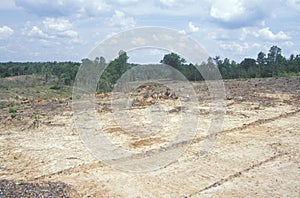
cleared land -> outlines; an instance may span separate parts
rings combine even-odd
[[[25,186],[34,186],[38,184],[49,186],[58,185],[72,197],[234,197],[300,197],[300,77],[255,79],[243,80],[231,80],[225,81],[226,94],[226,111],[222,131],[212,138],[207,134],[205,129],[209,126],[211,101],[205,83],[193,83],[194,89],[199,95],[199,104],[195,106],[200,120],[197,127],[198,132],[183,154],[167,165],[159,169],[142,173],[115,169],[106,163],[99,162],[87,149],[76,130],[69,95],[59,98],[60,92],[55,90],[45,93],[50,88],[45,85],[24,88],[16,86],[8,87],[1,86],[0,133],[0,179],[2,184],[11,182],[19,184],[23,182]],[[96,96],[96,116],[103,124],[99,130],[106,134],[115,145],[133,152],[142,153],[157,151],[161,148],[167,148],[179,128],[176,124],[185,110],[179,98],[172,96],[164,98],[159,98],[159,92],[154,96],[148,94],[156,91],[150,87],[146,87],[132,94],[132,109],[125,109],[137,125],[131,125],[127,128],[114,118],[114,110],[110,105],[110,94]],[[149,120],[157,118],[152,114],[159,111],[167,114],[162,126],[149,127]],[[137,156],[130,156],[122,159],[116,159],[115,163],[130,161]],[[180,141],[173,144],[170,148],[181,147]],[[148,129],[161,129],[157,131],[143,130],[143,125]],[[208,138],[211,143],[209,147],[204,146]],[[12,81],[22,81],[22,79],[8,79]],[[205,153],[201,154],[204,148],[209,148]],[[29,98],[33,95],[38,95],[34,98]],[[64,93],[71,90],[67,89]]]

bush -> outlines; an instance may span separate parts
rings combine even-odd
[[[49,88],[55,90],[60,90],[62,87],[58,85],[53,85]]]

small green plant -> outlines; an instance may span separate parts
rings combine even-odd
[[[63,100],[59,100],[59,104],[62,104],[63,102]]]
[[[11,113],[11,116],[10,114],[11,118],[15,118],[16,117],[16,113]]]
[[[35,114],[34,117],[33,126],[34,128],[38,128],[40,124],[40,118],[39,114]]]
[[[14,107],[14,102],[12,100],[9,105],[10,107]]]
[[[38,122],[40,118],[39,114],[35,114],[34,119],[37,123]]]
[[[16,108],[12,107],[9,108],[9,113],[16,113],[17,112]]]

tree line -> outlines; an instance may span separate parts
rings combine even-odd
[[[32,74],[43,75],[45,78],[45,82],[46,82],[52,77],[50,76],[55,76],[58,78],[58,82],[62,84],[69,85],[73,83],[80,65],[80,63],[68,61],[69,62],[59,62],[53,61],[55,62],[10,62],[0,63],[0,78],[2,78],[23,75],[34,75]]]
[[[233,60],[226,58],[221,60],[220,56],[216,56],[213,58],[209,58],[206,63],[202,63],[202,65],[197,65],[187,64],[185,59],[174,53],[169,54],[165,55],[161,62],[169,65],[177,69],[183,73],[188,80],[195,81],[203,80],[202,76],[199,73],[194,66],[203,66],[203,64],[210,64],[214,63],[218,68],[221,74],[223,79],[250,78],[278,77],[279,76],[289,76],[300,75],[300,54],[296,55],[291,54],[289,58],[284,57],[281,52],[281,48],[276,46],[272,46],[266,55],[263,51],[259,52],[256,59],[252,58],[244,58],[244,60],[239,63]]]
[[[288,59],[282,55],[281,48],[273,45],[267,53],[259,52],[256,58],[244,58],[244,60],[239,63],[228,58],[222,59],[218,56],[208,58],[207,62],[200,63],[200,65],[195,65],[188,63],[185,59],[174,53],[166,54],[160,62],[161,63],[166,64],[176,69],[186,77],[189,81],[200,81],[204,79],[196,68],[204,66],[208,68],[211,66],[217,66],[221,74],[224,79],[247,78],[259,78],[270,77],[287,76],[300,75],[300,54],[295,55],[291,54]],[[83,59],[82,63],[74,62],[24,62],[12,62],[0,63],[0,78],[22,75],[29,75],[36,74],[45,76],[45,82],[52,76],[56,76],[59,83],[66,85],[71,85],[75,82],[76,75],[81,65],[86,66],[92,66],[89,68],[97,68],[100,64],[109,64],[97,81],[97,91],[104,92],[111,91],[114,85],[121,76],[128,70],[138,65],[137,64],[127,63],[129,58],[126,52],[120,50],[118,57],[108,63],[105,63],[105,59],[102,57],[97,57],[95,60]],[[88,80],[88,73],[85,79]]]

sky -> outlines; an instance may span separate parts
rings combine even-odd
[[[84,58],[100,43],[111,36],[121,32],[135,28],[152,26],[170,28],[190,37],[199,43],[211,57],[218,56],[239,62],[247,57],[255,59],[260,51],[267,53],[271,46],[276,45],[282,49],[282,54],[287,58],[292,54],[300,54],[300,0],[294,0],[214,0],[104,0],[1,0],[0,7],[0,62],[15,61],[74,61],[79,62]],[[142,51],[129,54],[130,62],[140,62],[139,57],[150,61],[161,60],[163,52],[156,53],[157,49],[148,52]]]

